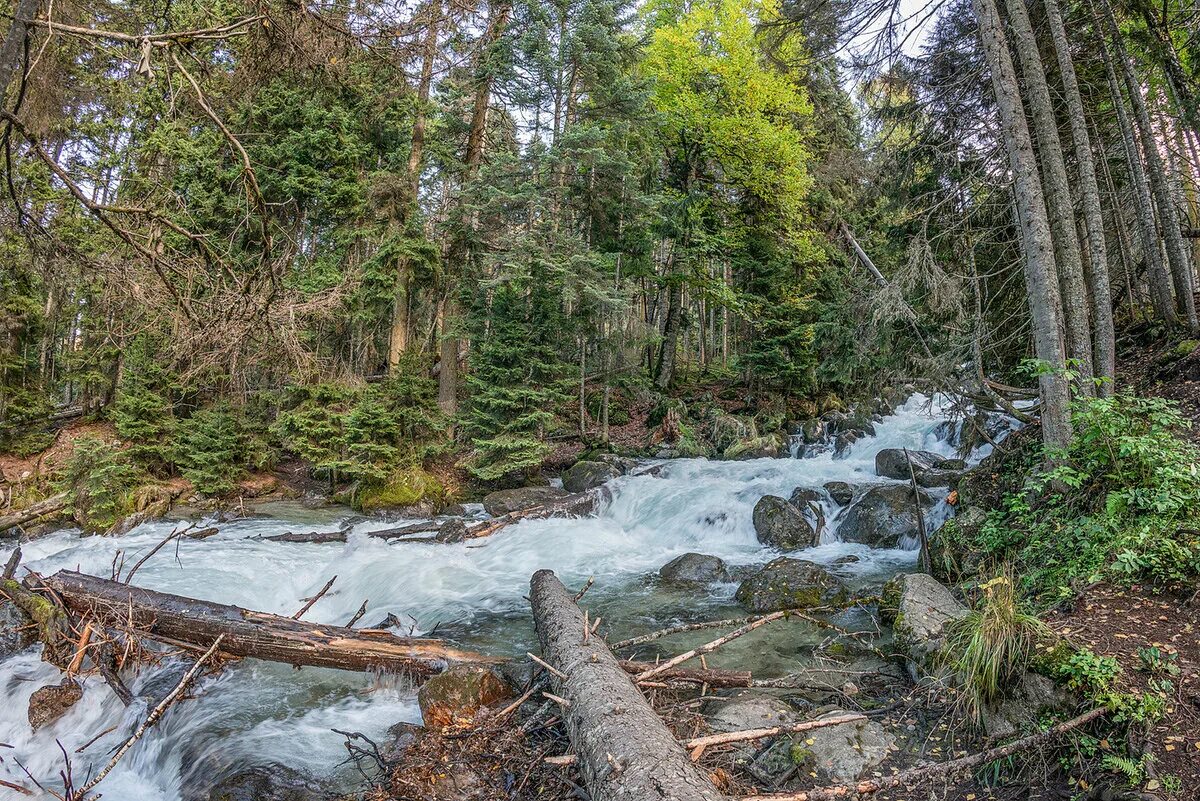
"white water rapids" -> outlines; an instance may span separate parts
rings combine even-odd
[[[523,654],[534,642],[526,596],[532,572],[551,567],[569,587],[596,577],[586,603],[614,625],[614,637],[653,630],[676,621],[738,614],[731,601],[735,585],[716,585],[709,591],[671,589],[654,580],[658,569],[673,557],[691,551],[717,555],[732,565],[762,564],[779,554],[757,542],[751,520],[753,506],[765,493],[788,497],[797,486],[819,487],[827,481],[876,482],[873,457],[882,448],[905,447],[954,454],[932,431],[943,418],[940,404],[917,395],[877,426],[877,436],[860,439],[843,459],[824,453],[806,457],[741,461],[672,460],[660,476],[622,477],[610,483],[613,499],[595,518],[524,521],[486,539],[465,544],[391,543],[365,536],[367,531],[395,525],[395,521],[358,522],[344,544],[288,544],[259,538],[288,531],[335,530],[350,510],[307,510],[297,504],[276,507],[271,518],[254,517],[220,525],[217,536],[167,546],[137,571],[136,585],[290,616],[335,573],[335,587],[306,614],[306,620],[345,624],[365,598],[371,602],[362,624],[373,624],[392,612],[421,633],[433,630],[468,647],[497,654]],[[212,781],[237,769],[275,763],[308,770],[349,790],[361,777],[345,764],[344,738],[331,729],[357,731],[382,742],[386,728],[399,721],[420,722],[413,690],[373,676],[244,660],[193,687],[194,698],[176,705],[99,786],[106,798],[121,801],[169,801],[206,796]],[[63,750],[70,755],[76,786],[104,763],[147,711],[144,699],[126,710],[98,676],[84,679],[85,697],[56,722],[32,733],[25,715],[32,691],[60,679],[58,670],[40,661],[37,645],[0,663],[0,743],[0,779],[32,788],[27,771],[48,788],[62,788]],[[65,568],[108,577],[118,548],[131,565],[173,529],[171,521],[143,525],[120,537],[82,537],[68,529],[25,544],[23,565],[46,575]],[[710,664],[748,667],[767,676],[803,664],[805,647],[819,639],[798,622],[769,636],[746,637]],[[852,553],[861,561],[835,568],[853,587],[871,583],[916,561],[915,551],[870,549],[837,541],[835,507],[825,509],[831,521],[821,546],[790,555],[826,564]],[[157,683],[159,697],[178,680],[178,669],[144,670],[130,685],[136,695]],[[80,754],[76,749],[115,725]]]

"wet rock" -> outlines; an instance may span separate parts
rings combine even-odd
[[[461,542],[467,539],[468,535],[468,528],[466,523],[463,519],[457,518],[449,518],[443,522],[438,528],[435,538],[438,542],[449,543]]]
[[[420,725],[404,722],[400,722],[390,727],[387,731],[388,738],[380,745],[380,753],[386,763],[397,763],[403,758],[405,754],[417,741],[424,731]]]
[[[849,592],[842,582],[822,567],[812,562],[785,557],[781,557],[769,563],[739,586],[735,598],[746,608],[755,612],[767,612],[795,608],[808,608],[830,604],[841,604],[849,598]]]
[[[904,480],[911,479],[909,468],[904,449],[888,448],[880,451],[876,454],[875,461],[876,474],[881,477]],[[912,463],[913,472],[918,474],[922,471],[932,469],[934,465],[945,458],[940,454],[909,449],[908,455]]]
[[[781,497],[768,495],[761,498],[755,506],[753,513],[753,523],[758,540],[766,545],[787,551],[813,546],[816,536],[813,526],[799,509]]]
[[[799,721],[799,715],[790,705],[778,698],[748,693],[742,693],[725,700],[711,703],[712,710],[707,717],[710,727],[716,732],[720,733],[772,727],[791,724]]]
[[[592,460],[610,465],[614,467],[623,475],[628,474],[638,467],[638,460],[634,458],[611,453],[602,453],[594,456]]]
[[[207,528],[194,530],[185,532],[184,537],[195,540],[205,540],[219,533],[219,529],[216,527],[209,527]]]
[[[838,433],[834,441],[834,454],[835,458],[845,458],[848,454],[850,447],[862,437],[862,433],[855,430],[849,430]]]
[[[659,574],[662,580],[679,583],[702,583],[725,582],[732,580],[731,574],[725,562],[716,556],[694,553],[686,553],[673,559],[660,569]]]
[[[593,489],[622,474],[620,469],[614,465],[598,461],[580,461],[567,470],[562,475],[563,488],[568,492],[573,493],[584,492]]]
[[[762,458],[778,458],[786,453],[786,445],[779,435],[765,435],[737,442],[726,448],[721,457],[726,460],[746,460]]]
[[[962,459],[954,458],[943,458],[933,464],[933,469],[940,470],[947,470],[962,471],[967,468],[966,462]]]
[[[843,512],[838,522],[838,534],[843,541],[864,544],[872,547],[897,548],[905,539],[914,539],[919,535],[912,491],[906,484],[874,486]],[[926,493],[920,491],[919,496],[923,512],[927,514],[934,507],[934,500]]]
[[[146,701],[148,709],[152,709],[162,702],[171,691],[177,686],[192,664],[178,659],[171,659],[155,669],[141,680],[136,686],[135,694]]]
[[[29,700],[28,717],[31,728],[35,731],[58,720],[77,702],[82,698],[83,692],[82,688],[75,680],[65,676],[59,684],[46,685],[34,691]]]
[[[833,784],[851,782],[864,778],[882,763],[895,748],[896,740],[879,723],[872,721],[858,721],[812,730],[794,738],[791,753],[792,761],[801,767],[803,772],[816,774],[821,783]],[[818,720],[849,714],[844,710],[835,709],[821,715]]]
[[[962,471],[932,468],[916,473],[916,481],[919,486],[927,488],[956,487],[962,476]]]
[[[393,613],[388,612],[387,616],[374,625],[369,628],[374,629],[380,629],[385,630],[398,628],[404,625],[403,621]]]
[[[855,487],[847,482],[841,481],[832,481],[824,484],[823,487],[836,504],[844,506],[851,502],[855,493]]]
[[[1062,713],[1074,708],[1076,700],[1070,693],[1055,684],[1054,680],[1033,672],[1027,672],[995,710],[984,708],[982,718],[983,729],[989,738],[1005,738],[1036,729],[1038,723],[1046,713]]]
[[[321,544],[332,543],[343,543],[347,541],[347,531],[295,533],[289,532],[264,538],[265,539],[278,542],[291,543]]]
[[[199,796],[209,801],[319,801],[326,797],[324,789],[314,780],[299,771],[281,764],[272,763],[247,768],[231,774],[217,782],[209,791],[207,796]]]
[[[967,615],[968,609],[957,600],[948,588],[926,573],[898,574],[885,584],[881,595],[880,610],[881,619],[893,625],[895,649],[906,657],[911,672],[915,676],[936,671],[937,656],[944,647],[948,626],[954,621]]]
[[[28,626],[29,621],[25,616],[15,605],[8,601],[0,599],[0,660],[24,649],[35,642],[35,633],[32,628]]]
[[[789,499],[791,504],[800,510],[814,531],[813,544],[819,544],[820,534],[825,525],[825,520],[823,503],[826,496],[819,490],[802,487],[796,487]]]
[[[471,720],[480,709],[510,696],[511,692],[508,684],[491,668],[472,665],[458,665],[430,678],[418,691],[418,701],[425,725],[429,727],[444,727],[456,721]]]
[[[483,505],[488,514],[497,516],[541,505],[564,497],[569,493],[565,490],[549,486],[533,486],[502,490],[490,493],[483,498]]]

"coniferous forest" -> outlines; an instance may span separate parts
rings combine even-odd
[[[379,0],[0,0],[0,541],[6,562],[0,600],[0,797],[173,801],[477,799],[1005,799],[1195,799],[1200,778],[1200,319],[1200,5],[1190,0]]]

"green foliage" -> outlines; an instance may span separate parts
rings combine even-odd
[[[86,533],[104,532],[132,511],[132,492],[145,478],[144,474],[133,462],[128,451],[94,437],[81,437],[75,441],[73,451],[55,481],[56,491],[66,491],[77,522]]]
[[[198,492],[205,495],[223,495],[233,490],[239,477],[244,473],[245,453],[241,428],[238,420],[227,405],[222,404],[212,408],[198,411],[177,424],[174,448],[175,462],[180,468],[183,476],[189,480]]]
[[[111,417],[121,438],[128,443],[129,456],[151,472],[160,475],[167,473],[172,465],[172,444],[175,428],[172,402],[169,396],[169,375],[161,367],[153,346],[147,337],[139,337],[125,352],[123,373],[117,391]]]

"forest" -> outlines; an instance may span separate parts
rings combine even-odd
[[[1060,798],[1190,801],[1200,790],[1200,322],[1200,3],[1181,0],[0,0],[0,563],[0,689],[0,798],[243,801],[578,798],[611,801]]]

